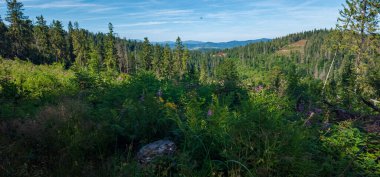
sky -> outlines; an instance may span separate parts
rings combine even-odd
[[[334,28],[344,0],[91,0],[18,0],[24,4],[24,14],[34,21],[36,16],[43,15],[49,23],[54,19],[62,21],[66,27],[69,21],[77,21],[81,27],[89,30],[93,32],[107,32],[109,21],[114,25],[114,30],[119,37],[130,39],[142,39],[147,36],[150,41],[174,41],[178,35],[183,40],[210,41],[215,42],[238,40],[248,40],[262,38],[271,38],[280,37],[292,33],[315,29],[328,28]],[[0,0],[0,14],[3,19],[6,13],[6,5],[4,0]]]

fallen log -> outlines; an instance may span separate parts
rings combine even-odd
[[[380,118],[380,114],[378,115],[364,115],[357,113],[348,111],[344,109],[338,107],[330,103],[326,100],[322,101],[329,107],[331,111],[335,113],[337,115],[338,121],[342,121],[351,119],[358,120],[379,120]]]
[[[368,101],[362,97],[361,98],[362,102],[371,108],[375,111],[380,113],[380,108],[378,107],[374,104],[369,101]]]

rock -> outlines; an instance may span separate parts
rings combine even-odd
[[[176,150],[176,146],[174,142],[167,140],[160,140],[149,144],[145,146],[140,149],[137,155],[137,160],[138,158],[139,163],[144,164],[148,164],[154,160],[155,158],[165,156],[169,156],[174,154]]]

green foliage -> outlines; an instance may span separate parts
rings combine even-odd
[[[340,16],[337,27],[340,33],[337,38],[340,39],[336,42],[339,47],[339,51],[348,56],[348,57],[343,58],[342,71],[343,69],[341,82],[344,88],[343,93],[343,97],[346,97],[344,101],[345,103],[345,107],[361,107],[357,110],[359,111],[363,109],[361,101],[355,101],[362,99],[359,97],[367,97],[378,98],[375,92],[376,86],[369,84],[374,81],[370,74],[371,73],[376,70],[376,60],[378,59],[379,49],[379,43],[378,38],[379,34],[378,30],[379,14],[379,10],[380,2],[377,0],[366,0],[362,1],[356,0],[347,0],[343,10],[340,11]]]
[[[88,65],[89,69],[92,73],[99,74],[101,71],[103,67],[102,60],[101,52],[100,51],[99,46],[96,45],[94,40],[92,40],[90,45],[90,49],[91,51],[89,55],[89,61]]]
[[[63,30],[63,26],[61,22],[53,20],[53,22],[49,32],[50,41],[52,45],[52,49],[54,57],[56,62],[65,63],[67,62],[66,59],[67,54],[65,36],[65,31]]]
[[[123,136],[127,137],[129,141],[143,143],[143,142],[147,143],[162,138],[168,137],[172,130],[172,121],[166,118],[165,113],[165,109],[164,105],[160,100],[157,95],[158,92],[160,92],[160,83],[155,77],[152,73],[143,73],[133,78],[132,78],[128,84],[126,91],[126,98],[122,105],[122,112],[119,118],[118,118],[125,131],[120,132]]]
[[[87,65],[88,55],[88,44],[82,41],[86,41],[86,37],[87,33],[84,29],[79,29],[79,25],[76,21],[75,25],[75,29],[72,32],[72,38],[73,54],[75,57],[75,64],[78,66],[83,67]]]
[[[9,44],[6,34],[7,34],[7,30],[8,30],[6,25],[4,23],[0,15],[0,56],[4,56],[8,53],[5,53],[9,50],[8,47],[10,47],[6,44]]]
[[[108,71],[115,71],[116,69],[117,64],[116,61],[116,57],[115,42],[113,30],[113,26],[112,23],[109,23],[109,32],[107,35],[106,43],[105,48],[105,64],[107,68]]]
[[[6,34],[11,42],[10,51],[6,56],[26,58],[28,55],[29,50],[32,39],[32,26],[31,22],[23,13],[23,4],[19,2],[16,1],[18,0],[6,0],[7,5],[8,9],[7,14],[5,20],[10,23]]]
[[[70,78],[74,75],[70,72],[63,71],[63,66],[58,64],[53,66],[37,66],[28,62],[16,61],[2,60],[0,66],[0,78],[2,81],[1,89],[5,89],[0,93],[2,96],[0,116],[2,118],[14,118],[29,117],[36,111],[38,107],[47,103],[55,102],[56,98],[65,95],[71,95],[76,91],[76,87],[70,84]]]
[[[41,52],[41,57],[43,57],[43,63],[49,63],[50,61],[50,53],[51,55],[50,46],[49,33],[49,29],[43,16],[42,15],[38,17],[36,17],[37,21],[35,26],[33,30],[35,40],[35,44],[37,49],[40,54]]]
[[[348,1],[348,7],[341,12],[343,26],[337,30],[316,30],[294,34],[273,40],[225,50],[188,51],[178,36],[174,50],[168,46],[152,45],[147,38],[142,42],[117,38],[110,22],[108,34],[90,32],[79,28],[79,24],[70,22],[66,32],[60,21],[54,20],[49,27],[42,16],[37,17],[37,24],[33,25],[23,14],[22,4],[14,0],[8,0],[7,26],[0,21],[0,174],[7,176],[379,176],[379,161],[380,151],[378,131],[378,121],[371,121],[372,116],[359,117],[367,120],[346,121],[329,125],[329,121],[339,120],[333,112],[340,112],[340,106],[356,112],[354,118],[360,113],[371,114],[375,112],[363,105],[357,94],[369,98],[376,105],[379,98],[380,83],[378,46],[379,34],[375,32],[378,1]],[[170,139],[176,143],[178,150],[173,156],[156,158],[149,166],[141,166],[136,160],[137,151],[146,144],[161,139]],[[326,100],[333,100],[337,107],[331,110],[322,103]],[[325,91],[321,80],[328,81]],[[15,59],[6,61],[1,56]],[[35,63],[20,61],[17,57]]]
[[[149,41],[148,38],[144,38],[144,40],[142,48],[142,60],[141,67],[146,70],[150,70],[152,67],[152,58],[153,60],[152,56],[153,52],[152,51],[152,46]]]
[[[247,165],[259,176],[286,176],[290,174],[297,176],[313,175],[316,163],[310,160],[313,156],[310,156],[311,147],[315,142],[308,140],[307,136],[311,133],[299,127],[296,122],[290,122],[294,115],[289,114],[289,110],[288,103],[279,100],[273,95],[257,95],[252,99],[256,100],[244,105],[242,113],[233,123],[232,133],[230,134],[235,141],[226,152],[230,155],[232,159],[237,159]],[[236,148],[237,152],[230,154]],[[252,162],[247,164],[246,162]]]
[[[172,73],[173,69],[172,70],[173,64],[171,51],[168,45],[166,45],[164,49],[163,56],[163,69],[162,67],[163,71],[162,72],[164,77],[166,78],[170,78],[172,77]]]
[[[216,69],[216,78],[221,85],[224,90],[229,91],[236,89],[239,83],[239,78],[237,69],[234,61],[232,60],[224,60]]]
[[[376,176],[380,174],[379,167],[378,159],[377,155],[379,154],[380,146],[376,143],[378,143],[378,138],[374,139],[367,135],[361,133],[359,129],[353,127],[352,122],[343,122],[338,125],[334,126],[329,133],[321,137],[322,142],[324,150],[330,155],[330,158],[326,159],[325,163],[323,164],[324,170],[332,170],[327,168],[331,168],[331,166],[334,166],[335,171],[330,171],[330,174],[324,174],[326,175],[341,176],[339,175],[350,176]]]
[[[188,94],[188,98],[185,105],[184,120],[176,119],[179,129],[184,137],[182,147],[183,151],[182,155],[187,157],[187,159],[179,159],[181,165],[179,171],[183,172],[185,176],[192,175],[208,176],[214,174],[234,176],[254,174],[260,176],[286,176],[290,174],[298,176],[310,175],[316,166],[316,162],[310,161],[310,143],[313,144],[314,142],[307,140],[308,131],[298,127],[297,123],[292,123],[286,118],[291,118],[286,104],[272,96],[257,95],[250,101],[244,102],[241,108],[237,111],[232,111],[218,101],[217,97],[214,97],[212,104],[208,105],[204,99],[198,99],[197,94],[193,92]],[[194,171],[189,174],[188,171]]]
[[[285,92],[288,97],[278,98],[276,93],[264,92],[251,93],[246,99],[241,99],[239,104],[231,104],[227,95],[217,95],[218,87],[211,85],[200,85],[188,88],[186,83],[180,84],[169,80],[159,81],[153,72],[141,72],[134,76],[113,75],[106,72],[94,73],[84,68],[76,71],[64,71],[62,65],[50,66],[36,66],[32,64],[18,61],[1,60],[1,75],[3,79],[1,86],[1,115],[0,130],[3,135],[0,140],[2,164],[7,170],[3,173],[18,176],[35,176],[42,175],[65,176],[69,175],[116,176],[134,174],[133,176],[166,176],[170,175],[201,176],[223,175],[228,176],[304,176],[337,175],[354,159],[352,165],[344,174],[376,176],[378,167],[376,160],[379,149],[376,138],[365,134],[355,128],[333,129],[330,133],[323,135],[320,141],[316,138],[320,135],[314,129],[303,127],[302,117],[293,111],[294,96],[301,95],[306,99],[313,99],[315,85],[321,85],[300,76],[298,72],[284,73]],[[174,140],[180,150],[172,157],[156,159],[154,168],[141,168],[134,159],[136,153],[141,146],[153,141],[166,138]],[[13,114],[12,107],[16,108],[17,114]],[[15,102],[3,98],[18,99]],[[340,172],[332,167],[339,166]],[[320,169],[318,164],[325,164]],[[29,104],[34,106],[25,109]],[[362,146],[369,148],[361,150]],[[55,156],[58,151],[61,155]],[[234,86],[239,89],[239,85]]]

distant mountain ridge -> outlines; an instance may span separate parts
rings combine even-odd
[[[232,48],[236,47],[243,46],[254,43],[271,41],[271,39],[267,38],[263,38],[259,39],[242,41],[235,41],[237,40],[226,42],[211,42],[193,41],[191,40],[187,41],[183,41],[184,46],[191,50],[206,49],[225,49]],[[162,42],[153,42],[156,44],[164,45],[168,44],[171,48],[174,48],[175,46],[175,42],[171,41],[166,41]]]

